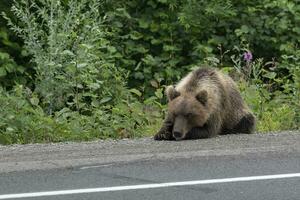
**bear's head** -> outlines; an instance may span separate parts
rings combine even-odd
[[[208,117],[207,107],[208,94],[206,90],[202,90],[195,94],[191,93],[184,93],[182,94],[178,91],[172,86],[169,86],[166,91],[167,96],[168,100],[168,113],[169,117],[173,122],[173,128],[172,133],[174,138],[177,140],[185,139],[188,133],[194,128],[203,127],[207,121]]]

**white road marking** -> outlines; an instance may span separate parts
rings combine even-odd
[[[196,185],[215,184],[220,183],[243,182],[247,181],[268,180],[276,179],[295,178],[300,178],[300,173],[292,173],[288,174],[265,175],[257,176],[242,177],[228,178],[219,179],[199,180],[192,181],[176,182],[172,182],[152,184],[133,185],[125,186],[104,187],[96,188],[81,189],[67,190],[54,191],[38,192],[30,193],[10,194],[0,195],[0,199],[6,199],[27,198],[31,197],[54,196],[62,195],[79,194],[94,193],[107,192],[120,191],[129,190],[137,190],[144,189],[163,188],[170,187],[185,186]]]
[[[91,169],[96,168],[108,167],[114,165],[112,164],[104,164],[102,165],[97,165],[91,166],[87,166],[79,168],[81,170]]]

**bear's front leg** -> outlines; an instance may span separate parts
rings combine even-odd
[[[166,118],[161,128],[158,132],[154,137],[154,140],[172,140],[174,139],[172,134],[173,126],[173,121],[168,118]]]
[[[217,136],[220,130],[220,124],[218,123],[212,124],[209,122],[202,127],[196,127],[191,129],[188,133],[186,137],[186,139],[200,139],[209,138]]]
[[[185,139],[199,139],[210,138],[211,136],[211,132],[210,128],[206,125],[202,127],[196,127],[191,129],[187,134]]]

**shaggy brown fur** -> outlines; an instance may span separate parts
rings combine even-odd
[[[168,140],[195,139],[212,137],[219,134],[236,133],[253,133],[255,126],[255,117],[243,100],[233,80],[228,76],[215,69],[209,68],[200,68],[190,73],[179,82],[176,86],[168,86],[166,90],[166,94],[168,98],[168,114],[161,129],[153,138],[157,140]]]

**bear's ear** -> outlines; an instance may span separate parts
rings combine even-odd
[[[169,102],[173,100],[179,96],[180,96],[180,92],[177,91],[174,87],[175,86],[170,85],[172,86],[168,86],[166,89],[166,94]]]
[[[201,103],[204,105],[207,103],[208,95],[208,94],[206,90],[204,90],[200,91],[196,96],[196,99]]]

